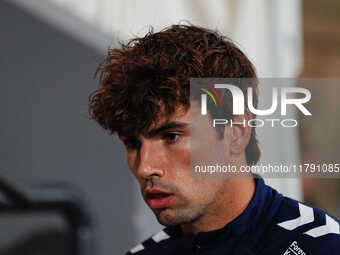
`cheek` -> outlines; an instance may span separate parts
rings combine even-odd
[[[133,164],[132,162],[134,161],[134,157],[131,155],[132,154],[127,152],[126,155],[126,160],[129,167],[130,167],[130,169]]]
[[[126,151],[126,160],[129,168],[133,174],[135,174],[136,158],[136,153]]]
[[[177,187],[179,192],[181,196],[185,197],[186,200],[192,200],[196,196],[197,190],[196,183],[198,180],[194,178],[191,173],[190,166],[190,144],[188,138],[187,141],[179,146],[175,146],[168,150],[169,161],[168,166],[168,176],[172,183]]]
[[[190,163],[191,147],[191,142],[189,137],[185,137],[187,138],[184,138],[180,146],[179,145],[177,152],[179,156],[180,154],[180,159],[181,159],[183,164],[185,164],[186,168],[188,168],[190,167]]]
[[[184,138],[180,143],[175,145],[169,146],[166,150],[165,157],[169,160],[165,161],[167,162],[169,171],[176,175],[177,176],[182,176],[182,178],[185,176],[190,175],[190,139],[188,138]]]

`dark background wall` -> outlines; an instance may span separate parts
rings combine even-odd
[[[109,136],[98,126],[88,119],[88,95],[97,86],[97,82],[93,77],[96,67],[102,58],[101,53],[84,44],[45,24],[9,3],[1,1],[0,6],[0,140],[0,178],[4,177],[26,189],[32,184],[40,183],[65,182],[74,185],[83,191],[88,200],[89,207],[96,220],[97,226],[97,245],[100,250],[97,254],[121,254],[131,247],[135,239],[131,223],[131,216],[134,209],[131,202],[134,197],[134,181],[123,160],[124,153],[117,139]],[[0,226],[6,232],[15,231],[20,226]]]

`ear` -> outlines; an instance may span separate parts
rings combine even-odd
[[[252,130],[248,123],[249,120],[252,119],[252,115],[247,108],[244,115],[235,115],[233,119],[231,127],[230,140],[230,148],[231,154],[237,156],[244,152],[249,142],[251,135]]]

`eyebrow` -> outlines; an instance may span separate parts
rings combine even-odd
[[[175,121],[171,121],[173,122],[168,122],[148,132],[148,136],[151,137],[153,137],[167,130],[172,129],[178,128],[179,129],[184,129],[188,127],[189,125],[190,124],[186,123]]]

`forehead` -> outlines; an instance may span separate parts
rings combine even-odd
[[[168,114],[163,110],[159,113],[156,119],[150,126],[147,131],[147,132],[154,129],[159,127],[165,124],[172,122],[181,122],[189,124],[190,120],[190,106],[187,107],[183,106],[178,106],[172,114]]]
[[[176,125],[169,125],[170,129],[172,126],[176,127],[181,123],[189,125],[190,121],[190,106],[182,105],[177,105],[174,109],[174,111],[170,113],[166,111],[164,105],[160,105],[158,113],[155,114],[152,120],[150,120],[149,124],[141,128],[140,127],[138,122],[141,120],[137,119],[131,119],[130,122],[117,132],[119,137],[139,137],[140,135],[147,136],[154,130],[164,126],[167,124],[174,124]],[[146,119],[140,121],[148,122]],[[134,125],[132,124],[137,123]]]
[[[202,116],[200,113],[200,104],[194,100],[192,101],[190,106],[185,107],[185,106],[178,107],[173,114],[169,115],[163,114],[162,116],[160,113],[158,120],[154,122],[146,132],[141,134],[144,135],[152,134],[156,130],[165,130],[175,128],[187,129],[188,128],[191,130],[196,129],[200,129],[205,130],[204,127],[206,126],[210,126],[205,117],[202,120]]]

